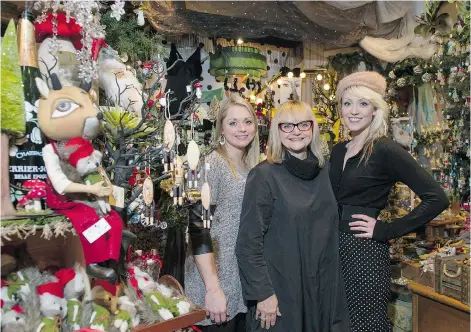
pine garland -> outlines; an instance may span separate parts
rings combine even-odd
[[[147,61],[158,54],[165,55],[167,52],[162,43],[162,38],[154,33],[150,26],[138,27],[135,15],[126,15],[122,16],[120,22],[110,16],[110,12],[108,12],[101,17],[102,24],[105,25],[106,37],[106,42],[117,51],[122,57],[125,53],[128,56],[129,62],[134,64],[138,61]]]

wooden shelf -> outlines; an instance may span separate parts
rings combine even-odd
[[[429,222],[428,225],[437,227],[442,226],[444,226],[458,223],[462,222],[463,224],[464,220],[460,218],[452,218],[450,219],[445,219],[439,220],[441,219],[435,219]]]
[[[182,328],[185,328],[195,324],[200,321],[206,319],[206,311],[203,309],[198,309],[200,310],[193,311],[185,315],[181,316],[159,323],[151,325],[140,325],[133,329],[133,332],[172,332]]]
[[[437,293],[431,288],[420,284],[415,282],[411,282],[407,284],[411,292],[415,293],[443,304],[465,312],[470,314],[470,306],[467,305],[459,301],[443,295]]]
[[[408,287],[412,293],[412,332],[470,332],[470,307],[456,300],[440,294],[436,293],[432,288],[424,286],[414,282],[409,282]]]

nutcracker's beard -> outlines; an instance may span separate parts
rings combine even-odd
[[[88,140],[92,140],[97,137],[100,132],[101,128],[101,121],[96,117],[90,117],[85,119],[83,132],[81,137]]]

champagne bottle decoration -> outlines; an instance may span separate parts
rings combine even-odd
[[[26,136],[22,139],[17,141],[11,151],[21,151],[17,154],[12,153],[10,157],[10,165],[15,167],[10,167],[10,182],[20,188],[24,182],[31,179],[36,179],[45,180],[47,176],[42,155],[42,149],[46,143],[42,141],[42,137],[37,120],[37,107],[40,97],[38,89],[35,82],[36,77],[42,78],[39,68],[35,36],[35,30],[33,22],[34,19],[31,11],[25,10],[18,24],[18,35],[19,61],[22,75],[24,98],[24,106],[26,113]],[[28,174],[22,170],[29,170]]]

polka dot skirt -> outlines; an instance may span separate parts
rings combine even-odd
[[[354,234],[348,233],[340,232],[340,255],[346,288],[347,299],[352,329],[352,332],[391,332],[391,327],[387,313],[391,279],[389,253],[389,248],[387,244],[368,239],[363,239],[355,238]]]

